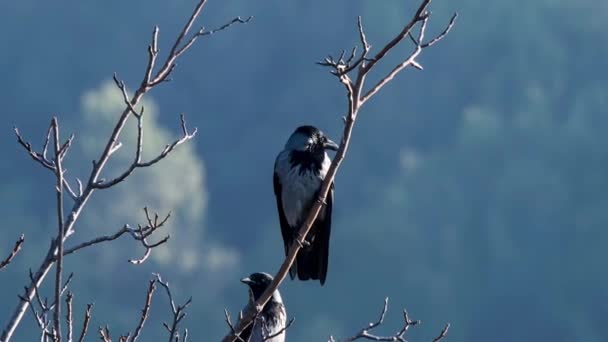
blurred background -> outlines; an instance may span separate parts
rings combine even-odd
[[[390,298],[387,322],[379,332],[393,333],[401,324],[401,307],[424,323],[408,332],[410,341],[430,341],[450,321],[449,341],[607,341],[608,287],[605,250],[608,239],[608,145],[606,141],[608,93],[608,1],[527,1],[436,0],[433,4],[427,36],[441,32],[454,10],[461,14],[451,34],[418,58],[425,71],[407,69],[362,109],[349,153],[337,177],[329,272],[327,284],[286,281],[281,288],[289,314],[297,319],[288,332],[289,342],[326,341],[329,335],[347,337],[378,316],[385,296]],[[89,340],[97,340],[96,327],[107,324],[116,336],[136,327],[151,272],[158,272],[170,282],[177,301],[193,296],[194,302],[184,323],[193,341],[218,341],[227,330],[222,309],[236,314],[247,301],[247,290],[237,279],[254,271],[276,272],[283,255],[271,179],[274,159],[295,126],[313,123],[338,140],[346,104],[343,88],[333,76],[313,62],[357,44],[356,15],[362,15],[369,41],[376,52],[411,18],[419,0],[279,1],[214,0],[207,5],[200,23],[210,29],[238,16],[255,16],[252,22],[201,40],[181,60],[171,82],[154,89],[146,98],[147,123],[145,156],[151,156],[180,134],[178,114],[184,112],[191,127],[198,126],[199,136],[153,169],[139,170],[121,186],[94,194],[67,246],[144,221],[143,207],[174,214],[167,229],[172,239],[143,265],[134,267],[125,260],[142,256],[142,248],[128,238],[66,258],[67,271],[74,272],[75,315],[80,323],[86,303],[95,302]],[[0,255],[6,254],[22,231],[27,236],[23,251],[0,275],[0,324],[7,321],[28,278],[27,268],[37,268],[56,229],[53,175],[34,163],[16,143],[11,127],[17,125],[25,137],[40,147],[51,116],[59,116],[62,134],[75,133],[75,142],[67,161],[68,177],[85,179],[123,105],[110,77],[115,71],[132,91],[142,79],[153,24],[160,26],[160,50],[166,53],[195,4],[193,0],[116,1],[67,0],[59,2],[23,0],[0,3],[0,101],[3,107],[0,122],[1,229]],[[142,339],[148,342],[167,338],[161,322],[170,318],[167,299],[158,291]],[[130,162],[136,128],[129,126],[122,140],[126,146],[107,167],[105,178],[116,174]],[[387,58],[368,83],[398,63],[412,47],[406,44]],[[29,311],[14,340],[31,341],[39,337]],[[49,280],[43,290],[52,294]]]

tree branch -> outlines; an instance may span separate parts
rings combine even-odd
[[[58,231],[55,241],[57,252],[55,287],[55,306],[53,315],[54,331],[57,341],[61,341],[61,298],[62,280],[63,264],[64,234],[65,236],[64,227],[63,198],[63,179],[62,156],[62,148],[60,147],[58,122],[55,116],[51,122],[54,144],[54,169],[56,176],[56,200]],[[65,150],[70,145],[71,139],[69,139],[64,148]]]
[[[263,337],[263,341],[267,341],[272,339],[282,334],[292,325],[295,320],[295,317],[290,319],[286,326],[281,329],[275,333],[273,334],[265,335],[267,336]],[[265,325],[262,325],[263,329],[264,331],[265,329]],[[266,332],[265,330],[264,334],[268,334],[267,330]]]
[[[151,218],[148,209],[144,208],[145,216],[146,214],[147,225],[144,226],[138,225],[138,228],[132,228],[126,223],[122,228],[112,235],[103,235],[77,245],[64,251],[64,256],[74,253],[82,249],[101,243],[115,240],[128,233],[134,240],[139,241],[146,250],[143,258],[137,260],[131,259],[128,261],[134,264],[140,264],[144,262],[150,254],[152,249],[166,243],[171,236],[167,235],[157,242],[153,243],[146,242],[148,237],[149,237],[159,229],[163,227],[170,217],[171,213],[169,212],[160,222],[157,214],[155,214],[154,219]]]
[[[172,143],[166,146],[158,156],[147,162],[141,162],[141,158],[143,150],[143,123],[144,111],[142,110],[139,114],[135,114],[138,122],[138,136],[135,157],[133,162],[121,175],[110,181],[100,181],[93,184],[93,187],[97,189],[107,189],[123,181],[137,168],[142,168],[152,166],[166,157],[174,150],[174,148],[191,139],[194,138],[197,132],[197,127],[192,132],[188,132],[185,119],[183,114],[180,115],[180,119],[183,136]]]
[[[164,282],[159,274],[155,274],[156,280],[166,291],[169,301],[173,316],[171,325],[163,322],[163,325],[169,333],[169,342],[175,342],[179,341],[179,324],[186,315],[185,311],[192,301],[192,296],[182,305],[176,305],[173,299],[168,282]],[[187,337],[185,335],[184,339]]]
[[[87,306],[83,323],[83,325],[80,336],[78,340],[78,342],[84,342],[84,339],[87,333],[91,317],[91,311],[93,306],[90,302]]]
[[[66,305],[67,311],[66,315],[67,335],[67,342],[72,342],[73,340],[73,325],[72,306],[73,294],[69,291],[66,297]]]
[[[1,270],[11,263],[14,258],[19,252],[24,242],[24,234],[21,234],[21,235],[17,241],[16,241],[14,246],[11,252],[4,260],[0,261],[0,270]]]
[[[131,342],[135,342],[139,336],[142,329],[147,319],[151,304],[153,294],[155,290],[155,280],[150,280],[149,287],[147,292],[145,304],[141,314],[139,323],[134,331],[132,338],[130,340]]]
[[[446,336],[448,331],[450,327],[450,323],[447,323],[443,329],[442,330],[440,334],[435,338],[434,338],[432,342],[437,342],[441,340]]]
[[[374,334],[371,331],[383,324],[388,308],[388,298],[385,298],[384,304],[379,319],[375,322],[370,323],[355,335],[340,342],[352,342],[360,339],[365,340],[392,342],[398,341],[401,342],[406,342],[405,337],[404,337],[409,328],[422,323],[418,320],[414,321],[410,319],[406,310],[403,310],[403,315],[404,321],[403,325],[399,331],[393,335],[386,336],[382,336]],[[448,323],[439,336],[433,342],[440,341],[447,333],[449,327]],[[329,342],[336,342],[333,336],[330,335]]]

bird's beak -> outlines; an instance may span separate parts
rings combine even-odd
[[[339,145],[337,144],[333,141],[329,139],[327,139],[327,140],[324,144],[324,148],[327,149],[336,151],[339,149]]]
[[[251,284],[252,282],[252,281],[249,277],[245,277],[240,280],[240,281],[245,284]]]

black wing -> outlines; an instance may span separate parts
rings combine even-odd
[[[334,183],[332,183],[326,199],[326,204],[324,207],[323,217],[321,220],[319,217],[315,223],[318,227],[315,246],[318,266],[318,278],[322,286],[325,281],[327,273],[328,265],[329,244],[330,240],[333,204],[334,192]]]
[[[300,280],[304,280],[315,279],[320,281],[322,286],[325,282],[327,273],[328,265],[329,244],[331,231],[331,218],[333,206],[333,194],[334,184],[332,183],[325,201],[327,203],[321,209],[307,237],[307,241],[310,241],[311,245],[302,249],[297,256],[297,275]]]
[[[285,255],[287,255],[293,238],[293,233],[292,229],[288,223],[284,213],[282,202],[282,187],[278,176],[276,171],[273,176],[274,191],[277,204],[277,206],[282,236],[284,243]],[[290,275],[293,280],[297,272],[296,267],[295,268],[296,263],[293,264],[295,265],[290,268]]]

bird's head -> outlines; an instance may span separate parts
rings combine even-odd
[[[241,282],[249,286],[249,288],[254,300],[258,299],[272,282],[273,278],[270,274],[262,272],[256,272],[258,273],[253,273],[247,277],[242,278]]]
[[[292,133],[285,146],[286,149],[291,150],[305,151],[317,154],[323,154],[327,150],[332,150],[337,151],[339,147],[336,143],[329,139],[324,133],[314,126],[300,126]]]

